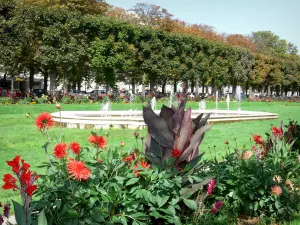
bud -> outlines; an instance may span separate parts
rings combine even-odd
[[[30,113],[29,112],[24,115],[28,118],[30,117]]]
[[[125,142],[122,142],[121,140],[120,145],[122,148],[125,146]]]
[[[61,105],[60,104],[56,104],[56,109],[60,109],[61,107]]]
[[[138,132],[135,132],[133,133],[136,138],[138,138],[139,134]]]

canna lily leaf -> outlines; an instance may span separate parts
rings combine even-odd
[[[152,109],[147,107],[143,107],[143,116],[144,120],[148,127],[148,131],[152,138],[154,138],[156,142],[165,147],[172,148],[173,138],[172,132],[171,132],[167,121],[163,118],[155,114]]]

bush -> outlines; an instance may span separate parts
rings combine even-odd
[[[286,139],[289,130],[284,133],[282,128],[272,127],[272,134],[267,134],[267,141],[263,140],[261,136],[257,135],[252,136],[256,144],[252,146],[252,150],[244,151],[237,150],[233,153],[226,154],[222,161],[212,160],[208,164],[210,169],[208,174],[214,177],[217,181],[217,185],[215,191],[216,198],[222,198],[230,204],[230,214],[237,216],[246,216],[263,218],[269,222],[273,219],[278,221],[281,220],[288,220],[292,218],[293,214],[299,212],[299,206],[300,194],[298,188],[300,184],[299,182],[300,168],[298,157],[298,152],[292,150],[294,140],[290,139]]]
[[[12,102],[12,98],[8,97],[0,97],[0,104],[9,105],[7,104],[12,104],[13,100]]]

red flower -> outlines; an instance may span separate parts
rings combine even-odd
[[[264,141],[260,135],[253,135],[253,140],[258,144],[263,145],[264,143]]]
[[[30,168],[30,164],[27,163],[23,160],[21,160],[22,164],[21,170],[24,171],[26,171]]]
[[[5,174],[3,179],[4,185],[3,184],[2,188],[7,190],[8,189],[15,189],[19,187],[16,184],[17,179],[10,174]]]
[[[37,187],[37,185],[31,185],[27,186],[27,188],[25,190],[26,193],[30,196],[32,196],[33,192],[36,191]]]
[[[208,191],[207,189],[208,193],[208,196],[211,196],[213,191],[216,184],[216,182],[213,178],[208,185]]]
[[[43,130],[46,128],[50,129],[54,124],[54,121],[52,115],[48,113],[41,113],[36,119],[35,124],[38,129]]]
[[[73,160],[74,161],[69,161],[67,164],[67,169],[70,175],[75,179],[79,180],[79,181],[83,180],[87,180],[90,176],[91,172],[89,168],[87,168],[84,164],[84,162]]]
[[[127,157],[126,157],[121,161],[125,162],[129,162],[129,163],[136,159],[136,153],[132,153],[134,154],[131,154]]]
[[[214,207],[211,209],[211,213],[214,214],[217,212],[217,208],[215,207]]]
[[[74,153],[78,155],[80,152],[81,147],[78,142],[75,141],[71,143],[69,147]]]
[[[137,164],[135,165],[134,166],[135,171],[134,172],[139,178],[140,176],[140,174],[141,170],[137,170],[138,167],[140,167],[147,169],[150,169],[150,166],[147,162],[143,161],[139,163],[139,166]]]
[[[88,141],[96,147],[103,149],[106,145],[106,141],[104,137],[102,136],[90,135],[88,139]]]
[[[19,173],[20,167],[20,156],[16,156],[12,161],[7,161],[7,164],[12,167],[12,169],[15,174]]]
[[[221,200],[218,201],[218,202],[213,205],[218,209],[220,209],[221,208],[223,204]]]
[[[38,179],[39,177],[39,176],[34,174],[33,172],[29,171],[26,172],[21,175],[20,180],[22,187],[29,196],[32,196],[33,192],[37,189],[37,185],[33,185],[34,181]]]
[[[182,154],[182,152],[181,151],[177,149],[173,149],[172,152],[172,157],[177,158],[179,158]]]
[[[66,155],[67,157],[67,151],[66,153],[67,148],[67,144],[63,143],[61,143],[57,144],[54,148],[54,150],[53,154],[54,154],[56,158],[60,158],[61,159],[65,157]]]
[[[275,126],[273,126],[272,129],[272,133],[277,136],[281,136],[283,133],[283,131],[281,127],[279,128],[278,128]]]
[[[227,139],[226,141],[225,139],[224,144],[228,145],[229,143]]]
[[[102,159],[98,159],[98,163],[102,163],[104,161]]]

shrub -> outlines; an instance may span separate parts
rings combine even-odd
[[[222,198],[231,205],[230,210],[231,214],[238,216],[246,215],[252,217],[259,217],[269,221],[273,219],[278,220],[287,220],[291,219],[294,213],[299,212],[299,203],[300,197],[298,189],[299,183],[300,168],[297,152],[292,151],[292,147],[293,141],[285,139],[282,128],[272,127],[272,133],[267,135],[267,140],[263,140],[261,136],[257,135],[252,136],[255,142],[251,150],[245,151],[236,150],[236,152],[226,154],[222,161],[215,160],[209,161],[210,169],[208,174],[214,177],[217,181],[217,185],[215,191],[216,198]],[[206,200],[209,202],[209,198]]]

